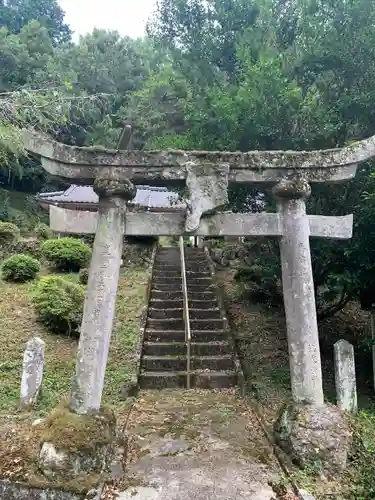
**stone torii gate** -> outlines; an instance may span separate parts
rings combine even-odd
[[[319,406],[324,402],[320,353],[309,240],[310,236],[343,239],[352,237],[353,215],[341,217],[307,215],[305,201],[311,193],[310,183],[342,182],[354,178],[358,164],[375,156],[375,136],[344,149],[306,152],[281,151],[240,153],[189,151],[125,151],[70,147],[39,136],[25,130],[23,134],[25,147],[29,152],[40,155],[43,167],[51,174],[78,184],[91,184],[99,197],[99,209],[97,213],[77,212],[51,206],[51,227],[58,232],[73,233],[95,233],[95,237],[77,359],[75,380],[70,399],[70,409],[79,414],[95,413],[100,408],[108,353],[114,314],[123,240],[123,235],[254,236],[275,236],[280,238],[283,286],[288,339],[293,401]],[[127,212],[126,205],[136,194],[136,184],[185,185],[189,191],[188,209],[186,215],[178,213],[159,214]],[[228,183],[265,183],[273,186],[273,193],[277,201],[277,213],[245,214],[215,213],[228,202]]]

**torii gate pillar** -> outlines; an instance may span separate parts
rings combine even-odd
[[[126,202],[133,199],[136,194],[136,188],[129,182],[119,182],[108,174],[95,180],[94,189],[99,197],[99,211],[84,307],[76,365],[76,373],[73,383],[69,402],[71,410],[79,414],[84,414],[94,412],[100,409],[111,336],[115,313],[116,300],[123,245],[123,236],[125,231],[126,209]]]
[[[293,401],[320,405],[324,403],[321,362],[314,287],[310,248],[310,228],[306,210],[305,200],[311,193],[311,189],[308,183],[303,180],[289,181],[283,180],[274,187],[273,193],[278,203],[278,210],[283,226],[283,234],[280,240],[283,291],[287,328],[290,370]]]

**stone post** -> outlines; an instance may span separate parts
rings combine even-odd
[[[80,414],[96,413],[100,410],[107,361],[115,311],[116,299],[123,243],[126,202],[134,198],[137,190],[129,181],[123,182],[109,176],[96,179],[93,187],[99,198],[99,208],[98,225],[95,237],[87,287],[76,366],[76,373],[70,397],[70,409],[74,412]]]
[[[300,179],[296,180],[283,180],[276,185],[273,191],[278,203],[278,211],[283,229],[283,234],[280,243],[283,289],[288,339],[291,380],[293,400],[297,403],[306,403],[321,406],[324,402],[320,353],[317,320],[309,238],[310,234],[309,222],[306,213],[305,199],[311,194],[311,189],[307,181]]]
[[[348,342],[342,339],[334,344],[334,355],[335,377],[337,400],[337,404],[339,408],[345,411],[353,412],[357,412],[357,400],[356,381],[355,364],[354,347]]]
[[[43,377],[45,342],[38,337],[33,337],[28,342],[24,353],[22,377],[21,382],[20,401],[21,407],[26,408],[36,404],[42,384]]]

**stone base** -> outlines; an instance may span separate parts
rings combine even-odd
[[[276,440],[279,445],[291,458],[294,463],[303,468],[310,467],[316,470],[317,474],[323,474],[328,477],[336,477],[346,469],[348,455],[351,444],[351,432],[344,415],[337,407],[332,405],[314,406],[298,404],[291,404],[282,410],[274,428]]]
[[[55,489],[42,489],[29,487],[23,484],[6,481],[0,481],[0,498],[3,500],[82,500],[89,499],[83,494],[67,492]],[[96,497],[90,497],[94,499]]]
[[[59,408],[53,412],[44,425],[44,430],[42,438],[42,445],[39,458],[39,467],[45,477],[51,480],[68,480],[76,478],[83,474],[100,474],[108,472],[115,453],[116,431],[116,424],[114,414],[110,411],[103,411],[94,415],[79,415],[70,412],[68,408]]]

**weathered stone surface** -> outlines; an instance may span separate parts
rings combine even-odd
[[[51,443],[44,443],[41,448],[39,464],[41,469],[46,476],[52,479],[56,476],[58,471],[63,472],[68,466],[69,458],[65,452],[56,450],[55,446]],[[78,471],[75,471],[75,474],[78,474]],[[71,467],[73,468],[73,464]]]
[[[144,392],[127,428],[134,452],[127,468],[127,473],[132,485],[120,494],[120,499],[190,500],[270,500],[275,498],[275,493],[270,485],[280,483],[282,472],[272,453],[272,449],[263,434],[258,422],[248,406],[233,393],[214,391],[177,391],[167,391],[156,403],[155,395],[151,392]]]
[[[275,425],[275,436],[278,444],[292,459],[295,463],[302,467],[313,466],[329,477],[335,477],[344,471],[347,465],[347,460],[351,442],[351,432],[343,414],[338,408],[332,405],[324,405],[318,406],[292,404],[284,409]]]
[[[302,174],[310,182],[335,182],[354,177],[356,172],[356,164],[375,157],[375,136],[345,148],[321,151],[298,152],[294,151],[256,151],[244,153],[236,152],[176,151],[121,151],[90,148],[80,148],[67,146],[45,138],[24,129],[23,134],[25,149],[42,157],[43,167],[51,174],[89,184],[102,173],[103,168],[110,166],[112,171],[121,179],[130,179],[138,183],[162,182],[167,183],[185,180],[187,175],[186,165],[192,163],[200,167],[204,165],[229,166],[229,181],[234,182],[277,182],[286,177]]]
[[[292,199],[303,199],[309,197],[311,194],[311,188],[307,180],[308,179],[296,177],[298,178],[290,180],[284,177],[278,184],[276,184],[273,189],[273,193],[276,198],[289,200]]]
[[[39,467],[43,474],[49,479],[67,480],[77,478],[81,473],[94,474],[100,474],[108,471],[115,454],[116,433],[115,418],[112,412],[104,411],[91,415],[79,415],[70,412],[68,408],[62,407],[55,410],[46,420],[41,438],[42,444],[39,456]]]
[[[161,498],[158,489],[151,487],[144,487],[140,486],[129,491],[120,493],[116,500],[157,500]]]
[[[132,200],[136,195],[136,188],[129,179],[124,179],[126,180],[120,182],[113,174],[106,173],[106,175],[102,175],[96,178],[94,182],[93,188],[95,192],[99,197],[99,201],[100,200],[117,197],[128,201]]]
[[[77,357],[76,372],[70,399],[70,408],[77,413],[84,414],[95,412],[100,409],[108,354],[114,318],[117,292],[123,244],[124,224],[124,214],[126,210],[126,201],[120,198],[114,198],[107,202],[100,204],[98,222],[90,268]],[[110,189],[114,189],[111,184]]]
[[[355,365],[354,348],[350,343],[345,340],[340,340],[334,344],[334,356],[335,376],[337,400],[337,404],[341,410],[352,412],[356,412],[357,408],[357,399],[356,380]]]
[[[320,352],[315,297],[309,239],[310,235],[309,221],[306,215],[306,206],[303,196],[308,195],[309,191],[304,183],[297,186],[290,182],[275,187],[274,191],[278,202],[278,212],[281,218],[283,226],[283,235],[280,241],[283,289],[288,339],[291,380],[293,400],[296,402],[320,405],[324,402]],[[295,195],[297,199],[289,199],[285,197],[285,192],[292,196],[293,188],[297,189]],[[278,197],[281,191],[282,197]]]
[[[108,467],[113,455],[113,448],[110,444],[99,447],[90,453],[78,450],[74,452],[56,449],[55,444],[45,442],[42,446],[40,453],[39,462],[40,469],[47,478],[51,479],[58,478],[75,477],[84,472],[90,474],[94,472],[103,473]]]
[[[44,357],[45,343],[38,337],[34,337],[28,341],[23,360],[23,367],[21,383],[20,400],[21,407],[28,407],[36,404],[42,384],[44,365]]]
[[[21,484],[4,481],[0,481],[0,498],[3,500],[85,500],[85,495],[81,495],[69,492],[60,491],[60,490],[32,488]]]
[[[174,439],[169,437],[170,438],[166,437],[162,439],[157,444],[149,449],[150,456],[174,456],[187,451],[191,448],[191,444],[183,438]]]
[[[185,227],[186,232],[190,233],[198,229],[202,215],[206,214],[225,206],[228,202],[228,182],[229,166],[197,165],[193,163],[187,163],[186,168],[187,176],[186,183],[189,193],[188,209],[186,218]]]
[[[353,228],[353,215],[350,215],[338,217],[333,216],[307,215],[309,222],[310,232],[310,236],[315,237],[324,237],[334,239],[348,239],[352,238]]]
[[[228,212],[203,217],[200,221],[199,228],[192,233],[197,236],[209,237],[214,236],[229,236],[238,237],[242,235],[265,236],[281,236],[283,229],[279,214],[235,214]],[[185,231],[185,213],[136,213],[128,212],[125,216],[126,236],[170,236],[189,235]],[[95,234],[98,223],[98,212],[76,211],[50,205],[50,228],[57,232],[69,234]],[[307,215],[311,236],[341,239],[348,239],[352,237],[353,215],[338,217]]]
[[[253,500],[273,500],[274,492],[267,482],[273,476],[267,471],[267,467],[252,463],[234,454],[230,447],[215,447],[215,442],[207,443],[208,450],[199,454],[188,452],[170,456],[154,456],[148,455],[138,461],[136,466],[131,468],[148,484],[132,487],[119,494],[119,499],[158,500],[178,500],[182,499],[207,500],[243,500],[251,498]]]

